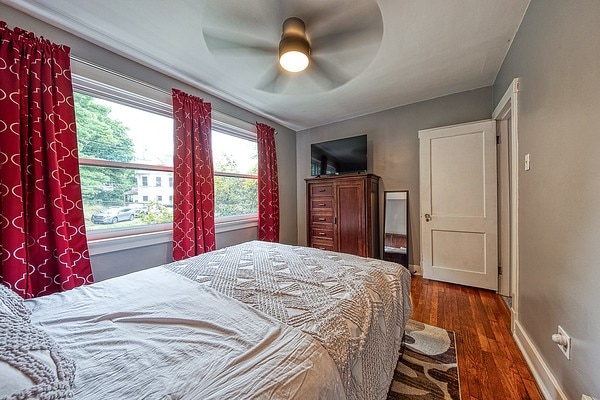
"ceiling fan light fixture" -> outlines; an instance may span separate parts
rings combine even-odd
[[[279,60],[281,67],[290,72],[299,72],[305,70],[309,64],[309,58],[308,56],[309,52],[304,49],[293,47],[285,47],[282,49],[280,49],[280,53]]]
[[[300,72],[307,68],[309,64],[310,49],[310,45],[306,37],[305,30],[305,25],[303,21],[296,17],[292,17],[285,20],[283,24],[283,31],[281,40],[279,44],[279,60],[281,67],[290,72]]]

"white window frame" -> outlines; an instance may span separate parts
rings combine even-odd
[[[104,69],[81,60],[73,59],[72,64],[72,77],[74,90],[94,97],[115,102],[172,118],[172,98],[170,93],[129,77]],[[98,231],[94,232],[88,232],[88,244],[91,255],[100,254],[164,243],[172,241],[172,223],[163,224],[147,225],[139,227],[111,229],[107,232]],[[212,116],[212,128],[220,132],[251,140],[256,141],[256,129],[254,125],[213,109]],[[217,234],[227,232],[258,227],[258,214],[253,215],[223,217],[215,220],[215,230]],[[123,163],[122,168],[173,172],[173,167],[138,165],[133,163]],[[80,158],[80,165],[91,165],[117,167],[118,162],[98,160],[90,160],[88,164]],[[236,177],[258,177],[254,175],[245,176],[237,173]],[[222,172],[214,175],[223,175]],[[104,163],[110,164],[98,165]]]
[[[250,141],[258,145],[257,141],[256,130],[252,131],[244,127],[229,124],[221,119],[217,120],[213,118],[212,125],[212,130],[224,134]],[[223,227],[230,226],[228,227],[235,226],[236,221],[237,222],[242,225],[247,225],[248,222],[254,221],[257,227],[258,225],[258,213],[255,214],[239,215],[215,218],[215,224]],[[214,170],[214,175],[217,176],[238,178],[255,179],[258,181],[258,175],[224,172]]]
[[[100,82],[79,75],[73,74],[72,78],[74,91],[97,98],[136,108],[146,112],[150,112],[167,117],[172,118],[172,106],[168,104]],[[144,234],[161,231],[172,230],[172,223],[163,223],[122,228],[113,228],[104,230],[92,231],[87,232],[88,242],[96,240],[109,239],[140,234]],[[150,171],[172,172],[174,167],[94,159],[79,157],[79,164],[82,166],[103,167]]]

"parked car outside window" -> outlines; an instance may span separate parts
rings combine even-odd
[[[107,223],[114,224],[121,221],[132,221],[135,217],[135,212],[132,208],[126,207],[111,207],[97,214],[92,215],[91,221],[96,224],[102,224]]]

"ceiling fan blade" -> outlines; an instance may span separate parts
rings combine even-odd
[[[321,36],[311,40],[311,47],[314,53],[321,54],[325,53],[346,51],[360,48],[365,45],[370,45],[374,43],[378,44],[381,36],[377,29],[369,26],[360,26],[362,27],[352,28],[336,32]]]
[[[351,50],[366,45],[379,44],[383,33],[383,26],[380,11],[372,6],[368,8],[364,7],[364,13],[360,14],[360,18],[346,19],[337,19],[337,21],[324,26],[319,30],[316,26],[310,41],[311,45],[315,52],[330,52]],[[348,17],[355,14],[348,13]]]
[[[320,57],[314,56],[311,59],[309,75],[317,84],[329,90],[331,90],[343,85],[351,79],[351,77],[341,69],[334,64]]]
[[[350,5],[341,1],[320,1],[318,2],[309,2],[305,3],[301,2],[296,2],[291,4],[286,8],[287,16],[298,16],[309,26],[314,26],[320,23],[326,23],[331,20],[333,16],[343,14],[354,8]]]
[[[273,93],[280,93],[284,91],[290,78],[286,76],[285,72],[281,70],[278,63],[277,63],[269,69],[260,79],[256,87],[257,89]]]
[[[278,46],[256,39],[243,37],[240,35],[235,35],[213,31],[210,31],[204,28],[203,33],[204,39],[209,50],[214,54],[253,56],[262,56],[267,55],[276,56],[278,50]]]

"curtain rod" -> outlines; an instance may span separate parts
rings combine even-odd
[[[151,89],[167,95],[172,95],[172,92],[127,75],[110,69],[99,65],[74,55],[70,55],[70,58],[73,60],[91,67],[111,74],[138,84],[142,85]],[[214,111],[232,118],[234,118],[247,123],[251,125],[255,125],[256,123],[249,122],[240,118],[236,116],[231,115],[215,109]],[[278,131],[275,131],[276,136]]]

